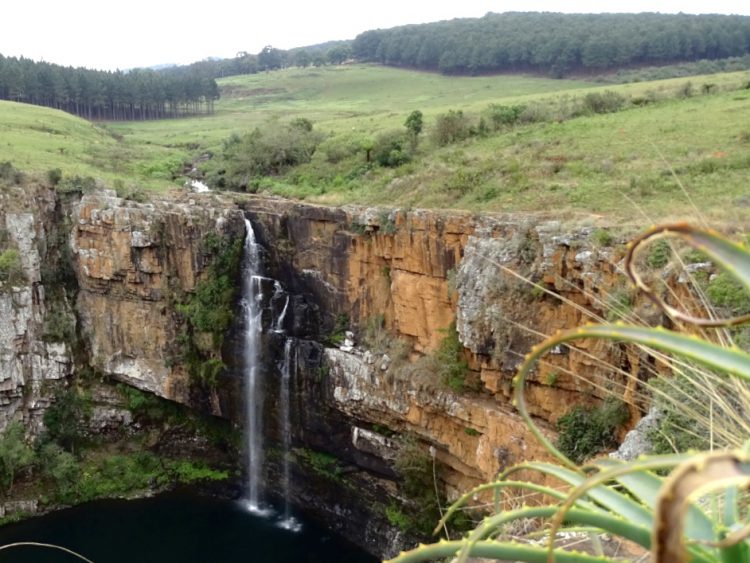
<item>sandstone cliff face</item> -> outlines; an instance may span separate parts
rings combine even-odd
[[[61,303],[53,304],[46,299],[41,269],[48,230],[54,227],[56,200],[53,194],[45,190],[9,189],[0,192],[0,230],[3,234],[0,252],[9,250],[18,252],[22,274],[14,279],[0,279],[0,433],[12,420],[23,420],[30,433],[38,432],[43,413],[58,382],[71,373],[72,367],[71,351],[66,343],[53,341],[45,337],[45,320],[55,307],[64,307]]]
[[[360,333],[380,315],[391,337],[406,341],[411,362],[430,357],[454,320],[478,389],[456,394],[423,369],[405,367],[365,341],[358,349],[327,349],[326,356],[331,369],[327,397],[356,426],[386,426],[393,431],[413,434],[435,448],[450,495],[492,478],[507,464],[545,456],[514,410],[510,401],[511,379],[524,355],[543,335],[587,321],[587,313],[603,314],[609,294],[626,285],[616,266],[621,257],[611,248],[595,248],[589,241],[592,228],[567,229],[559,222],[520,216],[475,217],[465,213],[389,212],[351,207],[337,210],[258,198],[243,204],[260,231],[276,276],[290,291],[301,293],[311,302],[323,334],[332,329],[336,316],[347,315],[350,327]],[[610,390],[633,387],[607,364],[639,377],[640,359],[607,342],[583,342],[574,350],[556,349],[531,381],[527,393],[531,411],[547,427],[577,404],[590,403]],[[538,288],[506,272],[508,268],[539,284]],[[547,296],[541,287],[560,293],[567,302]]]
[[[271,442],[277,432],[275,376],[282,333],[297,340],[301,359],[296,373],[294,446],[332,452],[367,477],[360,482],[372,500],[395,493],[393,461],[400,444],[386,433],[414,435],[434,452],[449,497],[489,479],[509,464],[545,456],[510,404],[511,378],[522,357],[541,336],[582,322],[586,311],[601,313],[608,294],[625,283],[616,271],[620,257],[614,250],[595,248],[589,242],[590,228],[569,229],[555,221],[519,216],[478,217],[465,213],[377,210],[352,207],[334,209],[259,197],[222,198],[212,195],[142,204],[122,200],[109,193],[90,194],[61,208],[54,193],[42,190],[37,193],[5,192],[0,220],[11,244],[20,251],[26,284],[0,286],[0,429],[18,415],[37,427],[56,385],[73,372],[72,345],[45,337],[50,311],[42,276],[50,225],[54,224],[71,250],[77,290],[75,304],[58,299],[55,305],[72,318],[80,347],[76,368],[91,367],[104,376],[241,423],[237,408],[240,380],[226,348],[224,358],[232,371],[214,388],[196,388],[183,365],[173,361],[183,335],[176,306],[206,277],[207,256],[203,242],[210,233],[232,238],[244,235],[244,215],[249,216],[264,249],[265,271],[287,292],[290,311],[276,335],[267,336],[267,426]],[[556,350],[539,369],[527,392],[531,412],[547,427],[576,404],[596,400],[607,389],[632,390],[632,385],[600,364],[600,359],[638,377],[644,359],[605,342],[583,342],[574,350]],[[454,321],[471,371],[466,392],[451,391],[435,377],[433,354]],[[346,526],[351,510],[336,503],[329,520],[373,549],[372,527]],[[357,346],[322,346],[342,321],[357,334]],[[565,303],[507,273],[506,268],[564,296]],[[378,327],[379,338],[362,339],[368,325]],[[308,504],[312,501],[303,485],[296,494]],[[285,301],[268,295],[269,310]],[[124,412],[102,416],[114,420]]]
[[[208,234],[241,236],[244,230],[243,214],[229,204],[211,202],[210,197],[181,203],[176,201],[142,204],[126,201],[107,193],[84,196],[73,210],[73,230],[71,236],[75,267],[80,287],[76,306],[92,364],[99,371],[120,381],[178,402],[190,404],[190,380],[183,366],[169,362],[181,335],[175,319],[175,307],[179,297],[191,292],[201,278],[209,257],[203,254],[202,242]]]

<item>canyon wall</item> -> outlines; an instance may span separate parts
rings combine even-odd
[[[210,236],[236,240],[244,236],[244,217],[250,217],[262,248],[265,274],[278,281],[289,298],[290,310],[279,330],[296,342],[293,446],[298,453],[296,499],[326,514],[327,523],[380,554],[386,553],[383,501],[396,496],[394,460],[408,435],[433,455],[448,499],[490,478],[512,463],[546,456],[510,404],[511,379],[524,354],[545,335],[604,313],[609,293],[620,291],[626,283],[617,270],[619,251],[590,243],[592,227],[571,227],[554,220],[518,215],[481,216],[458,212],[404,211],[348,207],[335,209],[270,198],[205,194],[138,203],[117,198],[111,191],[63,199],[50,190],[5,190],[1,219],[8,245],[20,251],[24,283],[3,282],[0,294],[0,426],[20,417],[36,432],[55,389],[82,370],[90,370],[107,380],[117,381],[242,425],[237,320],[220,341],[191,330],[190,339],[203,358],[224,366],[215,381],[196,380],[185,360],[185,304],[211,273]],[[584,342],[573,349],[556,349],[538,370],[526,390],[531,412],[550,433],[557,418],[578,404],[596,402],[610,392],[631,394],[645,359],[607,342]],[[302,460],[307,450],[334,455],[351,488],[351,494],[336,493],[338,484],[309,488],[315,477]],[[70,323],[73,331],[49,331],[50,306],[43,277],[44,264],[54,270],[71,267],[74,292],[56,294],[57,316]],[[280,338],[267,332],[266,345],[268,444],[278,441],[276,386]],[[457,335],[468,371],[459,385],[447,385],[439,375],[441,342]],[[269,455],[269,482],[278,467]],[[648,315],[645,303],[632,304]]]
[[[58,204],[54,193],[43,189],[26,190],[22,187],[0,191],[0,250],[8,263],[0,277],[0,432],[13,420],[22,420],[31,432],[39,432],[44,411],[54,390],[72,372],[73,364],[70,343],[46,335],[46,321],[56,312],[46,295],[49,289],[42,279],[47,242],[55,228]]]
[[[621,257],[612,247],[597,247],[590,242],[591,227],[569,228],[557,221],[521,216],[478,216],[459,212],[389,211],[353,207],[336,209],[258,198],[240,203],[260,230],[260,237],[269,253],[272,275],[315,307],[316,324],[323,327],[317,340],[325,339],[342,317],[359,339],[356,346],[327,347],[324,352],[328,367],[326,402],[348,418],[351,442],[371,451],[371,440],[362,440],[362,430],[381,429],[414,436],[433,447],[449,497],[492,478],[505,467],[525,459],[540,459],[546,456],[511,405],[511,377],[530,347],[547,335],[606,313],[608,297],[626,286],[616,267]],[[631,394],[634,381],[643,367],[638,356],[610,343],[593,341],[557,350],[538,369],[527,389],[530,410],[550,432],[557,418],[579,404],[592,404],[610,393]],[[470,370],[461,390],[452,389],[439,379],[436,352],[454,322]],[[552,297],[545,289],[562,297]]]
[[[241,240],[244,235],[244,221],[241,211],[218,200],[204,199],[141,204],[119,199],[112,193],[100,193],[83,197],[70,211],[72,218],[71,242],[74,266],[79,286],[76,308],[92,367],[113,379],[190,406],[196,399],[185,365],[174,359],[180,355],[180,338],[186,328],[179,320],[178,305],[194,291],[212,257],[204,243],[209,234]],[[212,414],[227,415],[213,391],[206,401]]]

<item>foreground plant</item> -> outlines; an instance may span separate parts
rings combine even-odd
[[[539,360],[551,349],[581,339],[605,339],[639,345],[743,383],[750,381],[750,355],[737,348],[718,345],[695,336],[664,329],[621,324],[610,325],[588,325],[559,333],[531,350],[514,380],[514,404],[530,429],[558,463],[523,462],[501,473],[496,481],[477,487],[456,501],[435,529],[436,534],[453,514],[477,495],[494,493],[496,510],[461,540],[422,546],[393,558],[392,563],[409,563],[456,556],[459,563],[471,556],[503,560],[537,562],[601,562],[613,560],[604,556],[597,536],[606,534],[632,542],[651,554],[651,561],[658,563],[694,562],[750,562],[750,526],[739,510],[747,506],[739,491],[750,483],[750,454],[744,449],[729,451],[647,456],[628,463],[604,458],[580,468],[570,460],[540,431],[527,411],[524,395],[525,380]],[[633,283],[677,322],[705,327],[731,326],[749,321],[750,315],[722,320],[696,318],[667,304],[637,273],[634,259],[645,243],[661,237],[677,237],[709,257],[750,291],[750,253],[712,231],[701,231],[682,223],[654,227],[631,243],[626,260],[626,270]],[[504,527],[529,518],[545,521],[545,537],[535,543],[520,543],[503,539]],[[561,531],[589,532],[594,555],[568,551],[555,543]],[[499,494],[506,489],[536,493],[539,504],[499,511]],[[563,483],[563,487],[549,487],[527,479],[529,474],[542,478],[534,481]],[[523,471],[524,478],[512,478]]]

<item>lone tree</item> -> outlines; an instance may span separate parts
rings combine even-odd
[[[413,149],[416,148],[418,141],[418,137],[423,128],[423,113],[419,110],[414,110],[407,118],[404,124],[408,132],[409,138]]]

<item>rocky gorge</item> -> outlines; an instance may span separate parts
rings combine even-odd
[[[178,404],[200,417],[225,421],[234,429],[243,426],[238,293],[240,271],[236,263],[247,217],[254,227],[267,276],[283,287],[284,297],[270,285],[263,293],[266,481],[272,495],[286,454],[293,458],[291,494],[296,504],[378,556],[391,555],[413,538],[387,509],[409,501],[398,460],[403,450],[418,451],[435,469],[435,482],[444,502],[491,478],[510,464],[546,456],[511,404],[511,379],[522,358],[542,336],[605,313],[609,296],[624,291],[625,281],[618,269],[622,248],[592,243],[593,226],[573,226],[546,217],[350,207],[334,208],[250,195],[182,194],[140,203],[119,198],[111,191],[60,194],[44,186],[7,188],[0,195],[0,251],[11,249],[19,255],[20,274],[0,281],[0,432],[15,420],[22,420],[30,437],[43,432],[45,414],[61,389],[76,385],[91,396],[90,434],[140,430],[121,389],[128,386]],[[629,395],[651,359],[609,343],[587,341],[573,348],[556,350],[538,370],[527,390],[530,411],[551,434],[556,420],[577,405],[599,404],[610,393]],[[291,453],[281,453],[277,379],[285,338],[292,339],[295,351],[291,371]],[[201,456],[205,443],[193,442],[191,455]],[[634,301],[629,305],[649,316],[648,305]],[[221,322],[219,329],[207,325],[207,314]],[[637,406],[632,407],[631,426],[640,416]],[[242,470],[240,456],[235,457],[235,470]],[[231,278],[229,286],[212,282]]]

